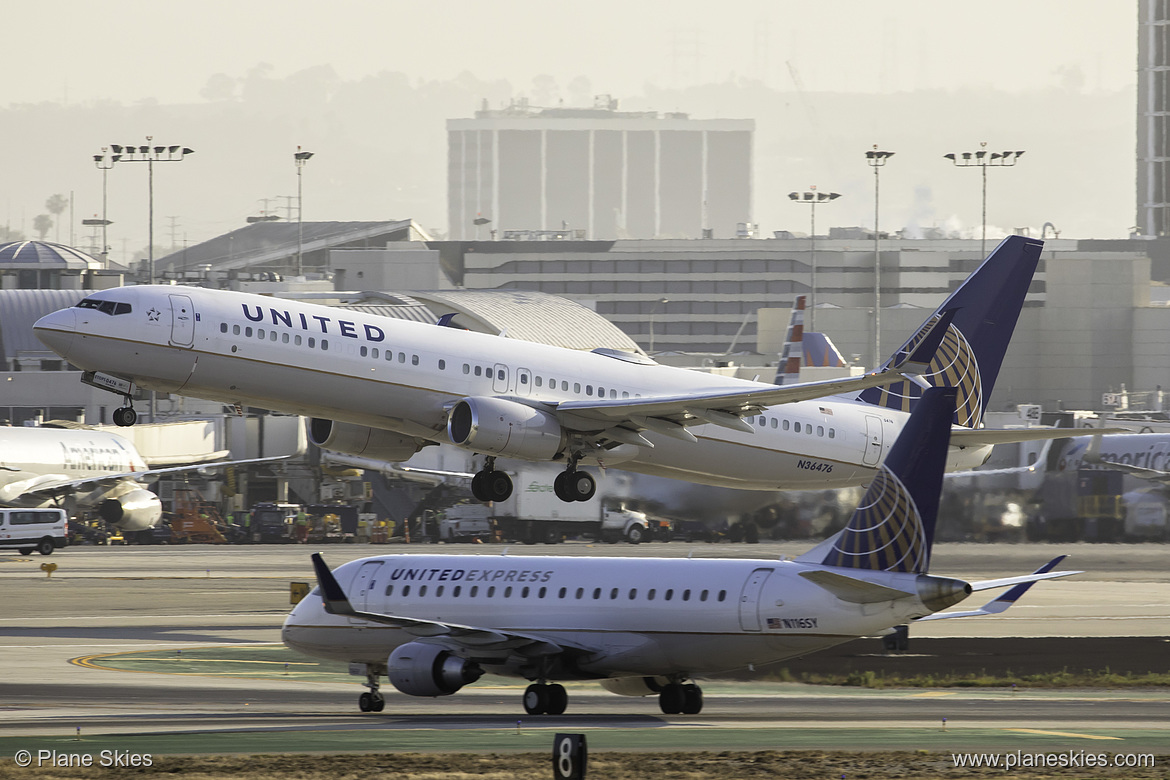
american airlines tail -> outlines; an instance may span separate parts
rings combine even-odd
[[[947,314],[952,316],[941,344],[921,377],[929,386],[957,388],[959,397],[952,422],[972,429],[980,426],[987,401],[993,389],[1041,253],[1044,242],[1020,236],[1009,236],[1003,240],[974,273],[942,303],[919,329],[881,368],[885,370],[898,363],[915,348]],[[875,405],[910,412],[922,396],[923,388],[911,381],[900,381],[884,387],[867,389],[858,395],[859,400]]]
[[[818,332],[804,332],[804,316],[806,304],[806,295],[797,297],[791,312],[786,338],[774,381],[776,385],[794,384],[800,381],[799,371],[802,366],[826,367],[843,367],[847,364],[840,352],[828,336]]]
[[[850,520],[842,531],[796,560],[829,566],[875,571],[924,574],[928,571],[950,434],[950,420],[954,412],[959,391],[956,387],[930,388],[919,399],[911,416]]]

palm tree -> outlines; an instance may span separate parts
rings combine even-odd
[[[46,209],[55,217],[59,217],[69,205],[69,200],[64,196],[60,194],[55,194],[48,199],[45,204]],[[60,219],[53,219],[56,226],[55,239],[59,244],[60,236]]]

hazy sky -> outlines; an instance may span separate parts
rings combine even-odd
[[[1109,91],[1134,83],[1136,4],[1133,0],[986,0],[974,4],[933,0],[729,0],[596,0],[575,4],[541,0],[200,0],[101,0],[9,0],[4,5],[5,42],[0,51],[4,87],[0,103],[157,99],[165,104],[196,101],[210,74],[241,76],[260,62],[270,63],[278,76],[327,62],[346,80],[390,69],[423,79],[449,78],[467,70],[482,79],[505,78],[519,89],[544,72],[564,83],[586,74],[597,91],[635,94],[649,81],[665,87],[724,80],[730,76],[757,78],[776,88],[790,88],[796,75],[807,90],[879,92],[967,86],[1022,90],[1065,84]]]
[[[150,105],[208,104],[208,80],[220,73],[236,84],[261,67],[269,80],[290,80],[282,94],[295,102],[301,83],[290,76],[327,65],[341,82],[354,83],[379,73],[402,72],[413,85],[472,74],[481,82],[508,82],[512,96],[537,96],[534,78],[552,76],[565,99],[609,92],[626,108],[689,111],[695,118],[747,118],[757,120],[753,216],[765,229],[806,229],[807,210],[788,203],[784,193],[816,183],[848,194],[833,210],[832,225],[872,225],[872,178],[860,154],[876,141],[899,151],[883,183],[883,230],[912,225],[955,225],[970,233],[978,224],[977,178],[949,170],[941,154],[988,142],[1029,150],[1020,170],[994,178],[989,223],[1033,227],[1050,220],[1072,237],[1121,237],[1134,222],[1134,108],[1137,12],[1136,0],[989,0],[965,4],[943,0],[670,0],[600,0],[572,5],[552,0],[203,0],[181,3],[170,0],[7,0],[3,7],[5,42],[0,48],[0,107],[53,104],[49,109],[14,113],[26,126],[0,128],[0,204],[6,222],[27,233],[50,193],[76,193],[78,221],[100,209],[100,181],[89,159],[103,144],[155,133],[163,143],[183,142],[197,149],[195,160],[158,178],[156,244],[174,214],[188,242],[201,241],[241,225],[259,199],[293,191],[289,154],[300,143],[314,148],[306,219],[417,219],[429,228],[446,228],[443,119],[471,116],[482,94],[439,106],[386,106],[383,127],[347,112],[308,119],[277,113],[243,124],[219,103],[214,111],[151,111]],[[113,245],[129,251],[146,246],[140,176],[122,169],[109,178]],[[106,100],[143,110],[62,112],[56,106],[101,106]],[[389,137],[385,122],[414,129],[409,142]],[[189,126],[197,112],[205,132],[201,136]],[[861,101],[834,95],[892,95]],[[767,90],[738,89],[752,80]]]

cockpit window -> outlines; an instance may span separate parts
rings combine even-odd
[[[96,309],[109,315],[120,315],[129,313],[133,310],[130,303],[118,302],[93,298],[88,298],[81,301],[77,304],[78,308]]]

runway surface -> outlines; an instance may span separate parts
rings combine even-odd
[[[85,741],[166,752],[247,752],[258,750],[422,749],[427,750],[545,750],[555,730],[591,733],[591,747],[663,749],[816,747],[893,749],[941,745],[1078,747],[1165,752],[1170,744],[1170,698],[1165,691],[877,691],[724,681],[704,682],[705,708],[700,716],[661,716],[654,700],[613,696],[590,684],[570,686],[570,711],[558,717],[524,715],[519,700],[524,686],[487,678],[453,696],[432,700],[402,696],[386,683],[387,710],[363,715],[355,709],[360,680],[325,669],[317,680],[300,674],[244,673],[213,662],[232,645],[279,651],[279,627],[289,607],[288,582],[313,580],[306,547],[193,547],[75,548],[26,559],[0,552],[0,582],[5,592],[0,635],[0,755],[76,739],[78,726]],[[1169,658],[1170,616],[1170,548],[1156,545],[938,545],[931,571],[978,580],[1027,572],[1062,551],[1073,555],[1061,568],[1086,569],[1086,575],[1037,586],[1006,616],[916,625],[912,636],[938,639],[911,648],[911,653],[949,663],[957,640],[969,657],[976,648],[1015,647],[1020,658],[1086,656],[1076,637],[1096,637],[1104,659],[1141,646],[1151,659]],[[648,555],[772,558],[800,553],[809,545],[604,545],[513,546],[507,554]],[[210,660],[178,676],[157,665],[106,660],[113,654],[138,653],[140,658],[169,658],[182,649]],[[346,545],[323,550],[332,567],[351,559],[406,549]],[[410,547],[409,552],[499,554],[501,547],[428,545]],[[50,579],[38,567],[49,560],[60,566]],[[832,652],[854,659],[870,654],[845,648]],[[71,660],[104,656],[82,666]]]

